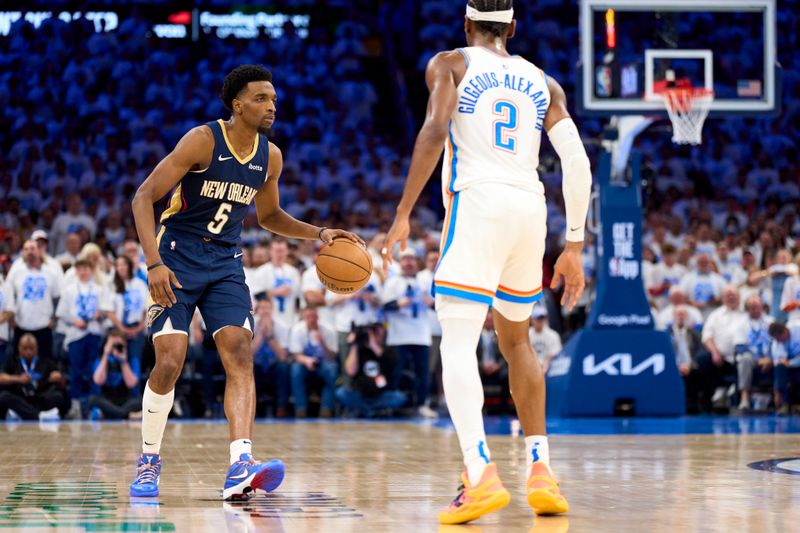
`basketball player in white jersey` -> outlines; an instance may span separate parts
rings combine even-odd
[[[546,233],[546,207],[543,186],[536,175],[542,131],[546,131],[562,162],[567,225],[566,246],[555,266],[552,288],[566,284],[561,303],[571,310],[583,292],[584,278],[580,259],[591,186],[589,161],[576,127],[567,111],[564,90],[535,65],[506,51],[506,42],[516,31],[511,0],[469,0],[464,23],[468,47],[439,53],[429,63],[425,72],[430,94],[425,122],[417,137],[405,189],[383,249],[384,269],[389,265],[394,244],[405,248],[412,208],[433,171],[444,146],[442,177],[446,211],[439,264],[434,277],[436,308],[442,328],[441,352],[445,395],[467,467],[459,495],[438,515],[442,524],[464,523],[506,506],[511,498],[499,478],[486,441],[482,417],[483,393],[475,353],[488,305],[492,307],[501,350],[509,365],[511,387],[526,441],[527,501],[537,514],[559,514],[569,510],[551,471],[545,425],[545,386],[543,372],[528,339],[528,323],[533,304],[541,297],[542,267]]]

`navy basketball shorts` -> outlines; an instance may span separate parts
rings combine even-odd
[[[250,293],[245,281],[241,249],[236,246],[210,241],[198,236],[164,228],[159,236],[159,252],[164,264],[173,271],[182,288],[171,287],[178,302],[169,307],[160,306],[150,299],[147,318],[150,334],[153,339],[161,335],[178,333],[188,335],[195,308],[199,309],[208,332],[215,336],[218,331],[230,325],[245,328],[252,333],[254,329],[252,305]]]

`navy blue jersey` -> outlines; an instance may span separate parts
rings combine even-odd
[[[229,244],[236,244],[239,240],[243,222],[254,196],[266,180],[269,154],[268,138],[258,133],[252,152],[243,159],[239,158],[228,139],[222,119],[205,124],[212,130],[214,138],[214,148],[210,165],[206,170],[190,171],[183,177],[174,191],[167,208],[163,213],[160,221],[166,228]]]

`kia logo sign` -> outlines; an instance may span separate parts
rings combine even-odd
[[[587,355],[583,360],[583,374],[587,376],[593,376],[601,373],[605,373],[612,376],[635,376],[641,374],[652,367],[653,375],[658,375],[664,371],[665,367],[665,356],[661,353],[656,353],[645,359],[635,367],[633,364],[633,356],[629,353],[616,353],[603,360],[598,363],[594,354]]]

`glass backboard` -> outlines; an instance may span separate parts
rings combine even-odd
[[[778,104],[779,72],[776,61],[775,0],[581,0],[581,55],[579,69],[579,110],[584,114],[605,115],[665,113],[664,102],[654,94],[671,80],[713,90],[712,115],[731,114],[773,114]]]

